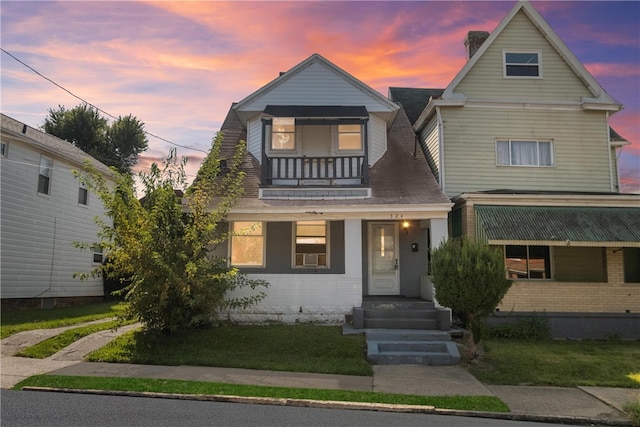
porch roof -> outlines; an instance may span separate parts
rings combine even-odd
[[[529,244],[533,242],[553,246],[640,246],[640,208],[607,207],[515,206],[475,205],[479,237],[484,237],[489,243],[500,244]]]
[[[267,105],[264,110],[265,114],[277,117],[313,118],[368,118],[369,114],[365,106],[316,106],[294,105]]]

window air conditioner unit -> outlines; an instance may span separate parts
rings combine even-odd
[[[318,266],[318,254],[303,254],[303,266],[306,266],[310,267],[314,266]]]

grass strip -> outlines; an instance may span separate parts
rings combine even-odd
[[[210,366],[269,370],[369,376],[373,374],[372,369],[366,359],[366,345],[364,336],[343,336],[339,327],[307,325],[234,325],[192,331],[178,336],[168,336],[151,334],[140,331],[124,334],[101,349],[88,355],[86,360],[97,362],[126,363],[160,365]]]
[[[634,379],[640,371],[640,341],[558,341],[554,340],[530,341],[499,339],[488,339],[483,341],[485,352],[479,364],[470,368],[472,374],[482,382],[490,384],[555,386],[564,387],[588,386],[640,388],[640,381]]]
[[[133,323],[135,321],[127,321],[123,322],[115,320],[102,323],[85,326],[68,330],[62,333],[32,346],[28,347],[17,353],[17,356],[41,359],[51,356],[76,341],[84,337],[97,332],[114,329],[120,326]]]
[[[47,309],[3,309],[0,313],[0,339],[3,339],[13,334],[20,332],[37,329],[50,329],[82,323],[116,316],[122,313],[125,307],[122,303],[108,301],[71,307]]]
[[[252,397],[263,397],[355,402],[433,406],[443,409],[496,412],[508,412],[508,408],[504,403],[494,396],[422,396],[361,391],[314,389],[258,386],[176,380],[137,378],[88,377],[42,375],[37,375],[29,378],[17,384],[14,389],[20,389],[26,386],[49,387],[76,389],[88,389],[186,394],[222,395]]]

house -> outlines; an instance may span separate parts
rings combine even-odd
[[[218,248],[218,255],[230,258],[231,263],[252,278],[264,279],[270,283],[266,299],[247,311],[234,313],[234,318],[251,321],[311,321],[333,323],[344,322],[355,307],[361,307],[364,297],[380,295],[414,297],[431,294],[427,278],[429,250],[447,238],[447,218],[452,204],[440,189],[416,143],[414,131],[403,109],[318,54],[314,54],[231,107],[221,130],[224,134],[223,149],[232,151],[239,140],[247,140],[247,151],[243,167],[246,174],[244,195],[228,214],[229,227],[235,234],[227,247]]]
[[[620,194],[616,162],[616,151],[627,142],[608,126],[608,117],[623,108],[596,81],[533,7],[527,1],[519,1],[492,32],[470,31],[465,43],[469,60],[445,89],[390,88],[389,97],[412,113],[410,120],[439,187],[455,204],[449,216],[450,238],[465,236],[485,241],[503,251],[508,274],[515,282],[498,308],[494,321],[512,320],[514,316],[544,312],[551,321],[552,333],[558,337],[603,337],[610,335],[638,338],[640,328],[640,199],[637,195]]]
[[[73,277],[76,272],[88,272],[103,262],[101,248],[96,247],[88,251],[74,247],[73,242],[95,242],[98,228],[94,221],[95,216],[107,221],[101,201],[73,176],[72,170],[81,170],[86,159],[91,161],[97,170],[107,178],[111,175],[108,168],[68,142],[28,126],[2,113],[1,118],[1,155],[0,159],[1,199],[0,237],[1,245],[0,265],[1,283],[0,291],[3,305],[21,304],[51,306],[103,297],[103,286],[101,277],[81,281]]]

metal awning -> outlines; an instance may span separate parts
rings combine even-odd
[[[491,244],[533,244],[555,246],[593,246],[640,247],[640,208],[618,207],[554,207],[475,205],[476,227],[479,238]]]
[[[368,118],[369,114],[365,106],[310,106],[288,105],[267,105],[264,110],[265,114],[277,117],[308,118],[357,118],[361,119]]]

